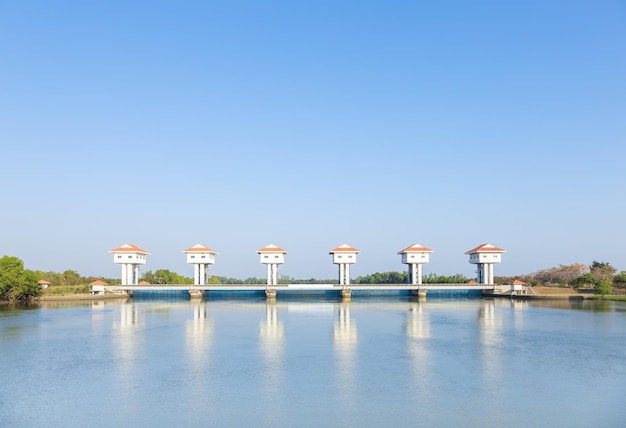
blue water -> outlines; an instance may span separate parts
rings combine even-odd
[[[188,301],[184,295],[140,296],[122,303],[113,301],[46,303],[30,308],[0,308],[0,426],[15,427],[171,426],[360,427],[471,426],[620,427],[626,425],[626,304],[615,302],[526,302],[460,296],[434,296],[423,302],[404,295],[354,295],[352,302],[342,303],[332,294],[278,296],[276,303],[267,303],[262,295],[252,294],[212,294],[203,302]]]

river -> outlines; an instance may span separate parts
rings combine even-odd
[[[0,427],[203,427],[207,426],[252,427],[532,427],[623,427],[626,421],[626,304],[622,302],[518,301],[459,296],[435,296],[423,301],[401,294],[354,295],[350,303],[327,294],[278,296],[276,302],[266,302],[264,296],[242,293],[222,295],[215,293],[200,301],[190,301],[183,295],[137,296],[126,301],[45,302],[27,307],[0,307]]]

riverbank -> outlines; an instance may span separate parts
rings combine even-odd
[[[123,299],[127,299],[128,296],[117,294],[112,293],[110,294],[98,295],[87,293],[79,293],[81,294],[61,295],[43,295],[33,299],[34,302],[40,301],[44,302],[49,301],[62,301],[85,300],[106,300]]]

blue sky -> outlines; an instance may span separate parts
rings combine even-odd
[[[108,250],[128,242],[152,252],[145,270],[166,269],[192,276],[181,250],[200,242],[220,252],[213,274],[241,278],[265,275],[255,250],[273,242],[289,251],[281,274],[299,278],[332,278],[338,274],[327,251],[345,242],[362,250],[352,276],[404,268],[396,252],[416,242],[436,250],[423,272],[474,275],[464,251],[486,242],[508,249],[495,275],[523,274],[562,264],[608,261],[620,270],[626,269],[625,185],[626,123],[626,4],[622,1],[264,1],[4,1],[0,1],[0,180],[3,184],[0,236],[0,253],[21,257],[28,268],[59,271],[73,269],[84,275],[120,276]]]

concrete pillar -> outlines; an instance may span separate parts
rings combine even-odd
[[[345,285],[349,285],[350,283],[350,264],[345,264],[345,279],[344,283]]]
[[[128,285],[127,280],[126,268],[126,264],[121,264],[121,271],[122,269],[121,276],[121,284],[124,285]]]
[[[422,265],[423,264],[419,263],[417,265],[417,284],[421,285],[422,283]]]
[[[139,266],[140,265],[136,264],[134,266],[134,272],[133,285],[138,285],[139,279],[138,281],[139,275]]]
[[[278,264],[273,264],[273,285],[277,285],[278,283]]]

